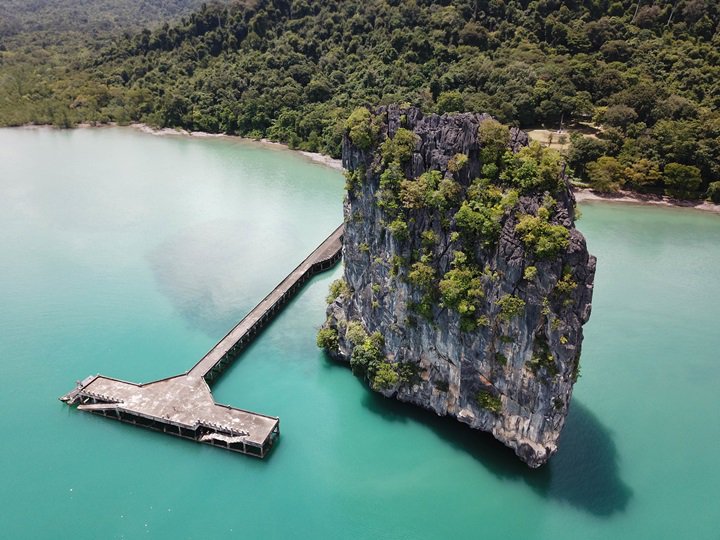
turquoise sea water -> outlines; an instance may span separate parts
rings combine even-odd
[[[531,472],[491,438],[425,412],[384,399],[368,391],[346,368],[329,362],[315,346],[315,332],[323,319],[326,288],[341,268],[315,278],[213,388],[218,401],[281,417],[282,440],[264,462],[74,411],[56,400],[78,380],[96,372],[141,383],[185,371],[341,221],[342,176],[289,152],[226,140],[150,136],[126,129],[0,131],[0,461],[2,468],[0,535],[4,538],[383,538],[720,538],[719,470],[717,460],[720,444],[720,331],[720,217],[687,211],[601,204],[584,205],[580,226],[599,261],[592,319],[587,326],[581,374],[559,452],[545,468]]]

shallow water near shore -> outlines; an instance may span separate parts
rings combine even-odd
[[[314,278],[213,387],[217,401],[281,417],[281,440],[268,459],[262,461],[81,413],[56,400],[79,380],[95,372],[140,383],[186,371],[342,220],[343,176],[289,152],[221,139],[163,138],[121,128],[73,131],[0,129],[0,344],[2,503],[3,538],[214,538],[235,537],[294,538],[718,538],[717,488],[720,478],[716,457],[720,442],[719,379],[720,217],[686,210],[584,203],[579,224],[598,263],[593,315],[585,330],[582,370],[558,454],[542,469],[530,472],[501,444],[464,426],[372,394],[345,367],[331,362],[315,347],[315,332],[323,320],[328,283],[342,273],[340,267]]]

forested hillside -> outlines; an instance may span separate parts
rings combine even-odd
[[[0,0],[0,39],[7,42],[14,36],[32,34],[37,38],[53,42],[67,38],[64,33],[72,33],[78,36],[90,36],[101,39],[110,38],[117,29],[130,29],[138,26],[152,25],[158,21],[168,20],[200,8],[204,2],[200,0]]]
[[[3,52],[0,74],[0,123],[49,122],[68,126],[80,121],[142,121],[156,125],[270,138],[298,147],[338,156],[344,121],[355,106],[395,102],[417,104],[427,111],[487,111],[503,122],[524,127],[543,126],[554,129],[581,121],[601,127],[592,137],[574,135],[566,156],[576,178],[606,192],[622,187],[687,197],[720,196],[720,159],[720,64],[719,5],[711,0],[506,0],[474,1],[379,0],[323,2],[280,0],[207,5],[172,24],[131,33],[72,52],[39,52],[30,44]]]

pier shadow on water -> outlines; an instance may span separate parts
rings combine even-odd
[[[454,447],[466,452],[499,478],[524,482],[543,497],[564,502],[599,517],[608,517],[625,510],[632,496],[632,490],[621,479],[618,452],[611,433],[584,404],[574,398],[559,443],[559,450],[547,464],[536,470],[530,469],[515,456],[513,451],[497,441],[489,434],[477,431],[450,418],[441,417],[412,405],[385,398],[368,390],[362,402],[367,409],[389,421],[400,422],[418,422],[428,427],[438,436]]]

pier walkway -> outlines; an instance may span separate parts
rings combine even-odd
[[[215,403],[209,386],[233,361],[311,277],[334,266],[341,258],[343,226],[341,225],[224,337],[193,367],[183,374],[144,384],[131,383],[99,375],[91,376],[77,383],[76,388],[59,399],[71,405],[78,405],[78,409],[246,454],[264,457],[280,435],[278,418]]]
[[[245,347],[272,318],[296,293],[299,288],[316,273],[326,270],[335,265],[341,257],[343,226],[340,226],[307,258],[294,270],[274,289],[191,369],[189,373],[202,377],[209,383],[217,377],[234,358],[241,349]]]

